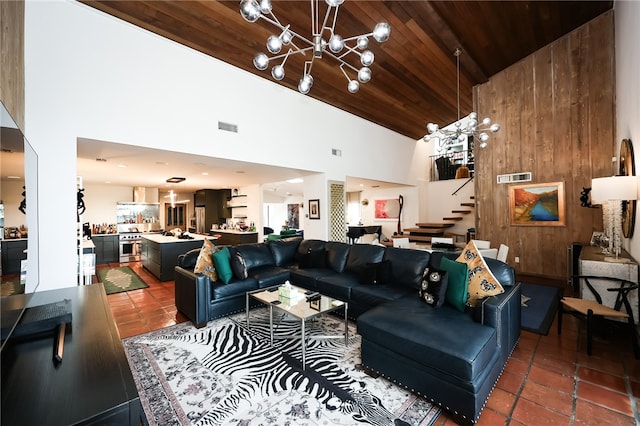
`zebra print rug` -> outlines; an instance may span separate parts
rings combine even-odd
[[[197,330],[188,322],[123,340],[124,345],[149,425],[385,425],[432,425],[439,416],[439,408],[381,378],[374,379],[356,367],[360,361],[360,336],[356,334],[355,326],[350,324],[350,344],[345,348],[344,339],[309,339],[306,352],[307,368],[303,371],[301,367],[301,347],[299,339],[275,339],[272,348],[269,342],[268,310],[264,309],[251,311],[251,327],[247,329],[245,314],[239,314],[210,322],[206,327]],[[345,325],[342,318],[326,315],[308,325],[307,335],[341,334]],[[299,333],[299,322],[285,316],[276,331],[276,337]]]

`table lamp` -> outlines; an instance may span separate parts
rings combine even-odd
[[[616,258],[619,256],[622,246],[622,201],[638,200],[638,178],[635,176],[610,176],[612,177],[593,178],[591,182],[592,187],[591,192],[592,204],[602,204],[603,208],[603,219],[604,233],[609,239],[608,253],[615,254]]]

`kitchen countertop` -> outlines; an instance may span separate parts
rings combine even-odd
[[[226,229],[228,230],[217,229],[213,229],[208,232],[213,233],[218,233],[237,234],[257,234],[257,231],[248,231],[232,230]]]
[[[151,234],[141,234],[142,238],[158,243],[176,243],[192,241],[197,240],[204,241],[206,237],[206,239],[215,240],[215,238],[203,235],[188,233],[194,239],[182,239],[172,236],[164,236],[159,233],[153,233]]]

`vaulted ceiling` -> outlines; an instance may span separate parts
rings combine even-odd
[[[381,45],[371,39],[369,47],[375,54],[371,81],[362,85],[355,95],[346,90],[347,81],[334,60],[325,57],[313,65],[314,84],[309,95],[322,101],[415,139],[424,136],[426,122],[449,124],[457,119],[456,60],[453,54],[456,48],[461,47],[460,112],[462,117],[472,110],[472,87],[486,81],[493,75],[613,7],[612,1],[360,1],[347,0],[340,6],[335,33],[348,37],[370,32],[379,21],[387,21],[392,27],[390,39]],[[261,19],[254,23],[246,22],[239,13],[239,1],[82,0],[88,5],[250,72],[272,80],[269,70],[258,72],[251,63],[256,52],[266,52],[265,43],[268,36],[277,32],[274,26]],[[311,35],[309,1],[273,1],[273,12],[283,25],[290,24],[293,30],[305,36]],[[299,54],[287,59],[285,78],[280,83],[296,91],[305,61]]]

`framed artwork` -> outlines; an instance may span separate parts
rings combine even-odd
[[[526,226],[565,226],[565,207],[564,182],[552,182],[550,183],[545,183],[521,185],[513,185],[509,187],[509,201],[511,225]]]
[[[289,223],[289,227],[293,229],[299,229],[299,204],[295,203],[297,204],[288,204],[287,207],[287,214]]]
[[[319,200],[320,199],[312,199],[314,200],[309,200],[309,218],[312,219],[320,219]]]
[[[376,199],[374,203],[374,220],[392,220],[397,221],[399,217],[400,213],[400,204],[399,199]]]

